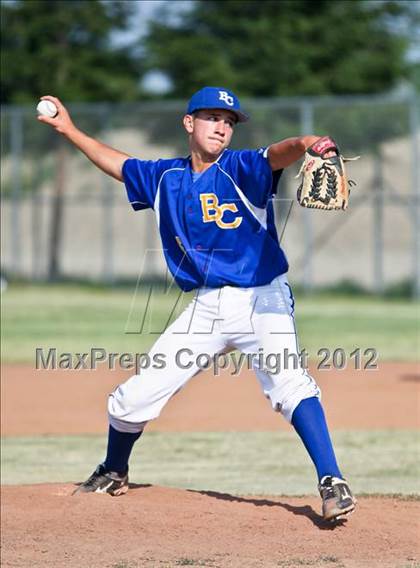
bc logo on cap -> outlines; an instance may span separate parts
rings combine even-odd
[[[219,91],[219,100],[221,100],[225,102],[230,106],[233,106],[234,104],[234,98],[231,96],[225,91]]]
[[[209,109],[225,109],[229,110],[236,115],[237,122],[244,122],[249,119],[248,115],[241,110],[239,101],[232,91],[223,87],[215,87],[207,86],[194,93],[189,101],[187,109],[187,114],[192,114],[198,110]]]

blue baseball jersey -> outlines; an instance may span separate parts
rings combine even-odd
[[[155,212],[168,268],[181,288],[186,291],[203,286],[215,288],[224,286],[247,287],[266,285],[279,275],[288,271],[288,264],[284,253],[279,244],[275,224],[272,197],[275,193],[282,170],[273,173],[268,162],[267,148],[256,150],[224,150],[217,160],[194,181],[190,158],[163,159],[155,161],[146,161],[130,158],[125,161],[122,172],[130,203],[135,210],[152,208]]]

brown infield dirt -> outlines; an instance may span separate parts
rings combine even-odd
[[[355,515],[333,525],[325,523],[319,515],[320,501],[315,497],[242,497],[206,491],[192,491],[132,484],[129,493],[121,498],[99,495],[71,495],[76,485],[70,484],[2,486],[2,567],[54,567],[113,568],[199,566],[227,568],[312,566],[329,568],[378,567],[414,568],[420,566],[419,536],[420,502],[389,497],[361,497]],[[4,366],[2,370],[2,436],[104,433],[107,427],[105,409],[106,395],[130,374],[110,371],[37,371],[23,366]],[[331,429],[419,429],[419,367],[411,363],[382,363],[377,371],[318,371],[314,374],[323,391],[323,401]],[[252,373],[242,373],[240,377],[231,377],[227,372],[217,379],[207,372],[197,376],[168,405],[160,418],[148,427],[155,431],[265,431],[291,428],[269,408]]]

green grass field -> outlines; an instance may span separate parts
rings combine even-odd
[[[175,311],[178,295],[176,291],[168,295],[158,294],[150,301],[143,333],[139,333],[144,316],[149,292],[141,289],[135,296],[134,289],[116,288],[112,289],[73,285],[35,285],[11,284],[2,297],[2,363],[34,363],[36,347],[48,348],[56,347],[59,352],[84,353],[94,347],[103,348],[110,352],[126,353],[140,353],[147,352],[172,315],[176,316],[182,306],[187,304],[192,295],[182,296]],[[331,349],[342,348],[348,354],[356,348],[374,348],[378,351],[380,360],[414,361],[419,353],[419,323],[420,303],[407,300],[388,300],[367,296],[318,295],[296,297],[296,316],[301,348],[305,348],[312,360],[322,346]]]
[[[170,433],[147,432],[135,447],[130,464],[130,478],[133,483],[162,485],[197,490],[210,490],[235,494],[299,495],[316,493],[315,473],[302,445],[294,433],[274,432]],[[417,433],[408,431],[370,431],[348,432],[336,431],[333,436],[338,457],[344,472],[351,472],[352,487],[359,494],[396,494],[411,495],[420,493],[420,470]],[[82,436],[22,438],[5,438],[2,443],[2,483],[7,484],[80,481],[85,479],[103,458],[106,445],[105,436]]]

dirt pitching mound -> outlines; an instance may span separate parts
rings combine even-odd
[[[346,567],[414,567],[418,554],[417,538],[420,502],[385,498],[360,498],[356,513],[334,525],[324,523],[319,515],[320,501],[315,497],[239,497],[213,492],[200,492],[150,486],[133,485],[125,496],[118,498],[97,494],[71,496],[75,486],[70,484],[50,484],[30,486],[9,486],[2,489],[3,539],[2,567],[64,567],[115,568],[193,566],[244,568],[248,567],[303,566],[341,568]]]

